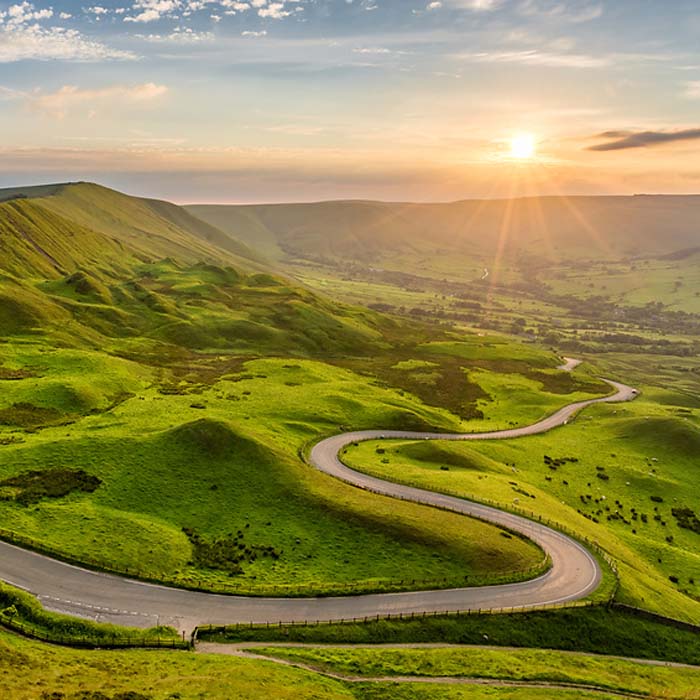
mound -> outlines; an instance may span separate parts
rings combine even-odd
[[[54,304],[45,301],[40,295],[14,284],[4,288],[0,287],[0,327],[5,335],[17,333],[22,333],[50,325],[55,322],[65,321],[69,316]]]
[[[203,418],[198,420],[183,424],[165,433],[166,439],[170,444],[188,453],[203,454],[213,458],[222,458],[228,455],[235,455],[237,464],[242,459],[249,463],[251,467],[270,463],[270,456],[266,449],[256,442],[237,433],[231,425],[224,421],[208,418]]]
[[[670,449],[677,454],[689,457],[697,457],[700,453],[700,430],[685,419],[672,417],[654,417],[647,419],[629,419],[621,422],[616,431],[617,436],[621,438],[634,436],[636,444],[643,446],[648,450],[647,456],[659,458],[668,453]]]
[[[405,457],[419,461],[451,466],[459,468],[487,472],[505,472],[504,467],[498,462],[478,453],[466,450],[464,446],[460,446],[460,451],[453,450],[448,447],[443,447],[431,441],[429,442],[417,442],[408,444],[399,448],[396,453]]]

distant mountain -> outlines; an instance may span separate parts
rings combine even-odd
[[[233,206],[207,205],[187,206],[188,211],[233,237],[277,260],[300,258],[312,259],[325,258],[350,261],[380,261],[396,253],[423,254],[459,252],[482,258],[493,258],[497,253],[509,257],[531,255],[551,260],[576,258],[601,260],[665,255],[697,246],[700,238],[700,196],[639,195],[615,197],[541,197],[510,200],[471,200],[440,204],[387,203],[366,201],[345,201],[296,204]]]

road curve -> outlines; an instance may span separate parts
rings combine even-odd
[[[367,616],[492,608],[514,608],[574,601],[592,593],[600,583],[601,571],[594,557],[578,542],[544,525],[504,511],[458,498],[389,482],[357,472],[342,464],[337,453],[352,442],[382,438],[460,440],[478,440],[512,438],[544,432],[564,424],[579,410],[596,403],[625,401],[635,398],[637,391],[623,384],[606,380],[616,392],[605,397],[575,403],[530,426],[486,433],[444,433],[370,430],[346,433],[323,440],[311,448],[310,463],[317,469],[360,488],[477,517],[521,533],[541,546],[551,556],[552,566],[548,572],[533,580],[510,584],[468,588],[321,598],[265,598],[222,595],[176,589],[92,571],[64,563],[0,541],[0,579],[34,594],[50,610],[117,624],[140,627],[170,625],[187,632],[202,624],[258,623],[305,620],[332,620]]]

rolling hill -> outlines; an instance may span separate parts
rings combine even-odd
[[[279,259],[290,258],[383,261],[396,254],[459,253],[481,258],[491,258],[498,252],[514,258],[522,255],[542,257],[553,261],[572,258],[606,260],[667,255],[697,246],[700,214],[700,196],[633,196],[629,197],[542,197],[511,200],[469,200],[443,204],[424,204],[344,201],[303,204],[236,206],[198,205],[186,207],[190,212],[251,246]]]
[[[226,235],[173,204],[135,198],[91,184],[80,183],[0,192],[0,385],[0,527],[77,560],[191,586],[256,593],[280,586],[285,591],[389,590],[407,588],[409,581],[440,579],[442,585],[457,585],[468,575],[488,577],[496,570],[511,580],[542,561],[541,552],[529,543],[458,516],[367,494],[310,470],[300,457],[310,442],[343,426],[453,427],[473,412],[478,391],[461,367],[467,362],[421,348],[421,343],[447,338],[444,328],[389,318],[371,310],[344,305],[275,273],[252,252]],[[560,361],[554,353],[510,348],[516,367],[554,368]],[[424,354],[432,371],[418,378],[395,364]],[[571,389],[576,396],[602,390],[585,377]],[[436,381],[454,394],[433,390]],[[550,396],[556,406],[569,397]]]
[[[254,350],[256,354],[271,352],[342,352],[350,347],[366,348],[380,338],[377,315],[350,309],[321,297],[274,274],[258,254],[178,206],[165,202],[131,197],[97,185],[78,183],[0,191],[0,316],[9,332],[46,332],[68,343],[102,346],[104,337],[200,349],[222,347]]]
[[[74,255],[81,256],[86,238],[90,238],[91,261],[98,262],[95,235],[99,236],[105,246],[144,261],[172,257],[187,262],[227,260],[231,263],[249,267],[262,261],[257,253],[179,207],[168,202],[132,197],[92,183],[72,183],[0,190],[0,223],[5,253],[9,256],[15,247],[5,222],[23,216],[21,231],[15,230],[30,246],[36,234],[39,238],[35,247],[42,257],[60,272],[72,268],[65,255],[50,261],[56,246],[62,246]],[[62,228],[59,239],[52,242],[42,238],[46,229]],[[65,235],[69,227],[75,232],[69,241]],[[75,266],[85,261],[84,257],[78,257]]]

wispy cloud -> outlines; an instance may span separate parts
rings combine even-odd
[[[686,98],[693,99],[700,99],[700,81],[691,81],[686,83],[686,87],[683,94]]]
[[[178,27],[168,34],[161,34],[135,35],[135,37],[153,43],[184,44],[195,44],[205,42],[213,41],[215,37],[212,32],[199,32],[189,28],[184,28]]]
[[[619,131],[610,131],[599,134],[596,138],[609,140],[605,143],[601,143],[591,146],[587,150],[596,151],[609,151],[648,147],[670,143],[700,139],[700,128],[672,131],[645,131],[641,132]]]
[[[426,9],[437,9],[443,5],[454,8],[471,10],[478,12],[486,12],[495,10],[502,4],[503,0],[442,0],[442,2],[431,2]]]
[[[61,119],[67,116],[73,110],[77,108],[83,108],[89,117],[95,116],[98,108],[103,107],[107,104],[132,105],[140,103],[147,103],[165,95],[168,91],[167,86],[150,83],[144,83],[136,85],[117,85],[96,89],[81,89],[76,86],[66,85],[54,92],[33,94],[25,96],[31,107],[40,111],[54,118]]]
[[[579,68],[598,68],[608,66],[610,62],[607,57],[600,57],[582,54],[565,53],[553,51],[546,51],[534,49],[515,51],[489,51],[457,54],[456,58],[467,61],[482,63],[512,63],[533,66]]]
[[[597,19],[603,15],[603,6],[598,2],[589,2],[589,0],[569,0],[568,2],[560,0],[522,0],[518,9],[521,15],[541,17],[574,24],[588,22]]]

